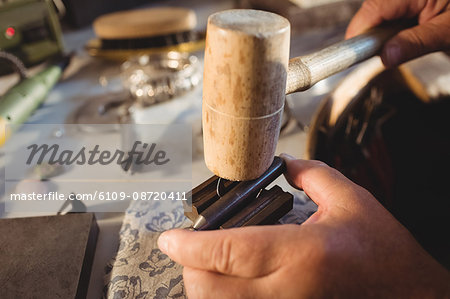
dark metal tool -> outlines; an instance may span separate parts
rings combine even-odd
[[[249,200],[249,204],[244,207],[236,214],[219,227],[223,229],[236,227],[240,227],[254,225],[267,225],[276,224],[278,220],[290,211],[293,206],[293,198],[292,194],[285,192],[279,186],[275,186],[268,190],[263,190],[254,200]]]
[[[277,220],[292,208],[292,196],[288,193],[291,198],[289,208],[289,197],[279,188],[273,188],[268,191],[264,190],[268,185],[285,171],[286,167],[285,163],[280,157],[275,157],[269,169],[260,177],[254,180],[241,182],[235,182],[225,181],[221,189],[224,195],[220,197],[217,193],[216,188],[219,177],[213,177],[193,190],[192,195],[193,207],[193,211],[185,215],[194,221],[193,228],[197,230],[203,230],[216,229],[226,223],[225,227],[232,227],[241,226],[257,215],[263,220],[261,224],[267,224],[268,218],[273,219],[274,215],[283,214],[276,219]],[[276,203],[277,209],[265,209],[281,196],[283,194],[282,201],[288,203],[287,205],[280,204]],[[258,214],[264,210],[266,214]],[[284,206],[280,210],[279,206]]]
[[[213,176],[192,190],[192,191],[187,194],[187,198],[192,198],[192,208],[190,212],[185,212],[185,216],[189,218],[191,221],[195,221],[196,218],[205,210],[220,198],[219,194],[224,194],[236,186],[239,182],[234,181],[230,181],[222,179],[217,176]],[[220,183],[223,186],[218,194],[217,190]],[[183,204],[187,204],[184,200]],[[218,182],[222,180],[222,183]]]

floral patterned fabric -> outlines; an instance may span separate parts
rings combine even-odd
[[[123,298],[132,299],[155,298],[185,298],[182,277],[182,268],[159,250],[157,246],[157,240],[161,232],[169,229],[187,227],[191,223],[184,217],[182,204],[178,202],[166,202],[151,201],[147,202],[133,202],[127,210],[120,234],[120,242],[116,257],[107,265],[103,298]]]
[[[169,298],[186,298],[182,275],[182,266],[177,264],[159,250],[157,244],[157,240],[161,232],[174,228],[190,227],[191,223],[185,216],[181,202],[172,201],[150,201],[148,202],[133,202],[127,210],[120,233],[120,244],[116,256],[106,267],[105,285],[103,291],[103,298],[114,299],[137,299],[150,298],[154,299]],[[316,206],[303,192],[294,192],[294,209],[282,219],[280,223],[302,223],[316,210]]]

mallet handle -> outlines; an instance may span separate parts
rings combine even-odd
[[[401,30],[407,27],[405,23],[400,23],[392,24],[375,28],[365,33],[350,39],[342,41],[311,54],[290,59],[288,68],[286,94],[288,94],[309,89],[316,83],[332,75],[344,70],[377,54],[380,50],[385,42]]]

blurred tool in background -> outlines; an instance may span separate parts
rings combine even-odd
[[[47,0],[18,0],[14,1],[4,1],[0,3],[0,34],[0,57],[0,75],[16,71],[20,77],[20,81],[6,92],[0,99],[0,147],[16,127],[6,125],[18,125],[26,122],[29,117],[45,99],[48,93],[60,78],[70,59],[69,57],[63,58],[63,49],[62,34],[54,2]],[[35,65],[51,59],[62,59],[61,63],[51,64],[34,76],[27,77],[26,67]]]
[[[0,99],[0,146],[2,146],[15,128],[26,121],[29,117],[39,106],[46,98],[49,92],[61,77],[63,70],[66,68],[70,61],[70,56],[67,56],[59,63],[48,66],[44,70],[33,76],[28,78],[24,78],[18,83],[6,92]],[[13,125],[11,127],[7,125]]]
[[[62,55],[63,50],[62,35],[57,13],[54,8],[52,1],[48,0],[21,0],[19,1],[12,1],[0,2],[0,50],[6,51],[16,56],[27,66],[35,65],[44,61],[49,58]],[[7,64],[0,64],[0,75],[8,73],[14,70]]]
[[[93,20],[98,16],[116,11],[124,10],[132,8],[141,5],[147,4],[152,1],[144,0],[94,0],[96,1],[88,0],[59,0],[65,6],[66,12],[64,19],[69,24],[73,27],[80,28],[86,26],[91,25]]]

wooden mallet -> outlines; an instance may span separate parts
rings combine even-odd
[[[307,89],[319,81],[373,56],[379,51],[385,41],[399,31],[403,26],[392,25],[377,28],[354,38],[343,41],[311,54],[289,60],[290,26],[288,20],[276,14],[254,10],[228,10],[211,15],[208,20],[206,41],[203,89],[203,116],[204,152],[206,165],[216,176],[235,181],[244,181],[258,178],[268,169],[274,158],[284,104],[286,94]]]

